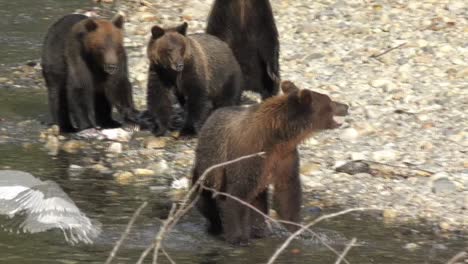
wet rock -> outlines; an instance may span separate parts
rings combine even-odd
[[[419,249],[421,247],[418,244],[414,243],[409,243],[405,245],[404,248],[410,251],[415,251]]]
[[[117,142],[113,142],[115,143],[111,143],[107,150],[107,151],[111,153],[115,153],[118,154],[122,152],[122,144]]]
[[[439,226],[441,230],[445,231],[449,231],[453,229],[453,227],[449,222],[443,221],[439,223]]]
[[[188,178],[184,177],[185,178],[178,179],[173,181],[171,185],[171,188],[176,189],[188,189],[189,185],[189,181]]]
[[[155,171],[148,169],[135,169],[132,171],[135,176],[143,176],[141,177],[151,176],[155,175]]]
[[[111,170],[107,167],[99,163],[97,164],[95,164],[89,167],[91,169],[102,174],[107,174],[111,172]]]
[[[69,174],[72,176],[77,176],[83,173],[86,169],[83,167],[78,165],[72,164],[71,164],[68,169]]]
[[[59,126],[57,125],[52,125],[48,130],[47,128],[47,132],[49,135],[58,136],[59,136],[60,132]]]
[[[51,155],[57,155],[58,153],[60,144],[58,138],[54,136],[47,136],[47,140],[45,146],[47,150],[48,150]]]
[[[75,140],[71,140],[64,143],[61,148],[62,150],[68,153],[76,153],[81,149],[86,146],[86,143],[81,141]]]
[[[166,146],[169,139],[170,138],[164,137],[151,137],[147,139],[145,143],[145,147],[149,149],[161,149],[165,147]]]
[[[169,168],[169,167],[166,160],[161,160],[151,166],[150,168],[154,173],[156,175],[160,175],[166,173]]]
[[[395,220],[398,216],[398,211],[397,211],[393,209],[384,209],[382,213],[382,217],[383,216],[385,220]]]
[[[128,185],[133,179],[134,176],[133,173],[126,171],[122,171],[124,172],[118,172],[114,174],[113,175],[114,179],[120,184],[124,185]]]
[[[81,166],[73,164],[72,164],[69,166],[69,170],[70,170],[76,171],[83,170],[86,169]]]
[[[444,195],[454,193],[456,190],[456,185],[449,179],[445,177],[442,177],[437,179],[432,182],[432,192],[438,195]]]

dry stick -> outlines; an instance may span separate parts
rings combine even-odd
[[[468,253],[465,251],[461,251],[463,252],[460,252],[450,259],[447,263],[448,264],[454,264],[459,260],[460,260],[465,257],[468,257]]]
[[[157,263],[158,253],[161,246],[161,242],[163,238],[164,232],[165,234],[164,230],[166,230],[168,225],[169,225],[175,214],[176,210],[176,204],[174,203],[170,211],[168,219],[166,220],[158,233],[155,240],[156,242],[154,248],[153,260],[153,264],[155,264]]]
[[[163,247],[162,249],[161,247],[161,250],[162,252],[169,261],[171,264],[176,264],[176,263],[170,256]]]
[[[121,237],[116,244],[112,250],[110,254],[105,263],[105,264],[109,264],[112,261],[123,242],[129,233],[136,219],[140,214],[142,210],[142,209],[146,207],[148,203],[145,201],[140,206],[134,213],[125,230]]]
[[[267,263],[267,264],[271,264],[275,262],[278,257],[284,250],[292,241],[295,238],[300,234],[307,229],[324,220],[352,212],[358,211],[371,210],[377,210],[379,209],[369,208],[350,208],[352,209],[348,209],[335,213],[322,216],[316,219],[312,222],[306,225],[305,225],[300,229],[291,235],[276,251],[271,257]]]
[[[248,159],[256,157],[262,157],[266,152],[260,152],[249,155],[240,157],[236,159],[222,163],[214,165],[205,170],[201,176],[185,196],[180,207],[174,213],[171,208],[171,211],[168,217],[159,231],[155,236],[155,240],[142,254],[136,264],[141,264],[154,246],[155,250],[153,257],[153,263],[156,263],[159,249],[165,234],[171,231],[172,227],[175,226],[182,216],[192,208],[195,204],[199,197],[198,195],[194,198],[190,204],[188,204],[191,198],[194,193],[199,191],[199,188],[198,188],[205,179],[209,173],[216,169],[238,162]]]
[[[399,48],[407,44],[406,42],[401,44],[400,44],[394,47],[392,47],[388,49],[383,52],[378,54],[374,54],[369,57],[372,58],[377,58],[388,53],[389,52]]]
[[[268,220],[278,225],[278,227],[280,223],[285,224],[293,225],[301,228],[305,226],[295,222],[294,222],[283,220],[279,220],[275,219],[264,213],[257,208],[250,204],[237,197],[231,195],[227,193],[217,191],[216,189],[211,188],[204,186],[206,185],[201,184],[201,188],[212,192],[214,197],[215,196],[219,195],[224,196],[230,198],[248,207],[256,212],[261,215]],[[340,253],[323,240],[317,233],[308,228],[306,230],[319,240],[322,244],[339,257]],[[342,259],[345,263],[350,264],[346,259]]]
[[[346,247],[343,252],[336,261],[335,264],[340,264],[341,262],[344,258],[351,248],[352,247],[355,245],[356,239],[357,238],[353,238],[351,241]]]

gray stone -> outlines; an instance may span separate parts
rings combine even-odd
[[[456,191],[456,186],[452,181],[447,178],[440,178],[432,182],[432,192],[438,195],[450,194]]]

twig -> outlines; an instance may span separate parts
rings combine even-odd
[[[462,258],[468,257],[468,253],[466,251],[462,251],[460,252],[450,259],[446,264],[454,264],[459,260],[464,259]]]
[[[389,52],[399,48],[407,44],[405,41],[404,43],[402,43],[394,47],[392,47],[386,50],[385,51],[378,54],[373,54],[369,57],[372,58],[377,58],[388,53]]]
[[[376,210],[378,209],[368,208],[353,208],[345,210],[339,212],[322,216],[316,219],[312,222],[306,225],[305,225],[294,233],[280,246],[270,258],[267,264],[271,264],[275,262],[278,257],[284,250],[292,241],[295,238],[304,231],[314,225],[324,220],[335,217],[352,212],[359,211],[372,210]]]
[[[121,237],[115,245],[105,263],[106,264],[110,264],[113,259],[121,246],[123,242],[129,233],[136,219],[140,214],[142,210],[146,207],[148,203],[145,201],[140,206],[134,213],[132,217],[127,225],[125,230]]]
[[[170,256],[164,248],[161,248],[161,250],[164,255],[168,260],[171,264],[176,264],[176,263]]]
[[[199,188],[201,184],[205,179],[209,173],[216,169],[244,160],[256,157],[262,157],[266,152],[259,152],[257,153],[240,157],[236,159],[218,164],[212,166],[205,170],[195,184],[191,187],[189,191],[185,196],[180,206],[176,210],[176,206],[174,203],[168,217],[156,235],[154,241],[142,254],[136,264],[141,264],[154,246],[153,263],[156,263],[159,251],[162,245],[162,242],[166,234],[170,232],[180,219],[194,206],[197,201],[199,197],[198,195],[189,203],[194,193],[199,191]]]
[[[232,199],[248,207],[253,210],[257,213],[261,215],[268,220],[273,223],[277,224],[278,226],[281,224],[287,224],[296,226],[301,228],[305,226],[295,222],[294,222],[283,220],[279,220],[275,219],[264,213],[257,208],[239,198],[223,192],[220,192],[215,189],[207,187],[202,184],[201,187],[202,188],[209,191],[213,192],[214,197],[215,196],[219,195],[227,197]],[[339,252],[332,247],[323,239],[316,233],[309,228],[305,229],[313,236],[317,238],[322,244],[339,257],[340,256],[340,252]],[[350,264],[346,259],[342,259],[345,263]]]
[[[176,210],[176,204],[173,204],[171,209],[169,215],[168,219],[166,220],[158,233],[156,237],[155,242],[153,257],[153,264],[157,264],[157,261],[159,250],[161,246],[161,242],[165,233],[166,229],[167,231],[167,227],[171,222],[171,221],[174,217]]]
[[[341,262],[349,251],[355,244],[356,240],[356,238],[353,238],[350,242],[346,247],[342,253],[336,261],[335,264],[340,264]]]

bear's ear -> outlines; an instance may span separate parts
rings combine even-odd
[[[153,40],[154,39],[156,39],[164,35],[165,33],[164,29],[158,26],[153,26],[151,30]]]
[[[176,31],[182,35],[184,35],[185,36],[187,32],[188,25],[187,22],[185,22],[181,25],[176,27],[175,30]]]
[[[298,91],[299,89],[293,82],[286,80],[281,83],[281,90],[282,90],[284,94],[289,94],[293,92]]]
[[[309,105],[311,104],[313,99],[313,95],[311,91],[306,89],[301,89],[303,90],[300,90],[298,95],[300,104],[305,105]]]
[[[87,32],[91,32],[97,29],[98,26],[96,22],[91,19],[88,19],[84,24],[84,26]]]
[[[121,14],[117,14],[117,16],[116,14],[112,20],[112,22],[117,28],[122,29],[125,21],[125,17]]]

